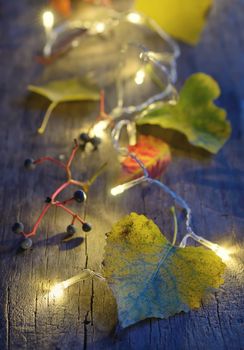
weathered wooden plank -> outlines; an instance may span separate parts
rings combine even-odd
[[[0,297],[1,310],[0,321],[0,337],[1,349],[202,349],[244,349],[244,307],[243,246],[244,210],[243,121],[244,76],[243,65],[243,32],[241,28],[244,18],[243,1],[236,0],[231,3],[226,0],[216,1],[201,42],[195,49],[181,44],[182,55],[179,61],[179,85],[191,73],[199,70],[212,74],[220,83],[223,93],[219,103],[227,108],[234,127],[232,138],[218,156],[209,161],[187,156],[179,147],[174,150],[174,160],[168,172],[164,177],[164,181],[184,197],[193,208],[195,226],[200,234],[217,242],[226,242],[235,247],[237,252],[234,262],[227,271],[225,284],[200,310],[178,315],[167,320],[148,320],[115,334],[116,316],[116,305],[107,285],[99,280],[87,281],[71,287],[66,292],[63,300],[54,302],[46,297],[46,290],[50,283],[70,277],[85,267],[100,270],[105,242],[105,234],[119,217],[131,211],[137,211],[146,214],[154,220],[169,237],[172,230],[172,221],[167,209],[172,203],[169,197],[153,188],[137,187],[119,198],[111,198],[108,194],[113,176],[112,169],[101,176],[92,189],[88,206],[88,219],[93,225],[93,230],[79,246],[81,233],[73,243],[60,244],[62,234],[70,219],[60,211],[49,212],[42,225],[32,251],[22,254],[16,254],[19,241],[11,232],[11,224],[17,219],[24,221],[27,226],[32,224],[42,205],[42,200],[65,178],[55,167],[44,165],[31,174],[22,170],[23,159],[29,156],[37,157],[47,153],[53,155],[68,154],[73,138],[77,136],[81,128],[85,129],[96,115],[93,103],[82,104],[76,103],[60,105],[55,111],[46,134],[42,137],[36,135],[35,131],[47,105],[46,101],[34,95],[27,97],[26,88],[28,83],[62,76],[64,71],[67,76],[73,72],[72,60],[68,66],[63,59],[54,66],[42,68],[33,61],[33,55],[39,49],[43,36],[39,23],[40,11],[45,2],[23,0],[19,2],[0,2],[1,31],[0,52],[1,71],[0,166],[1,170],[0,185],[1,230]],[[79,154],[73,166],[77,177],[90,176],[105,159],[113,159],[111,145],[106,141],[98,153]],[[85,53],[88,65],[91,51]],[[113,104],[111,95],[107,105]],[[80,72],[87,71],[84,65]]]

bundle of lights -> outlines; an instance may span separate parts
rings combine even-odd
[[[180,54],[179,46],[151,19],[141,14],[134,12],[120,13],[111,9],[103,11],[100,16],[97,7],[92,13],[93,17],[65,21],[64,23],[54,26],[55,21],[53,13],[49,11],[43,13],[43,24],[46,34],[46,43],[43,49],[43,56],[48,60],[59,57],[62,54],[81,45],[84,37],[104,35],[109,39],[113,30],[119,30],[119,26],[125,23],[141,28],[146,28],[156,35],[161,42],[156,51],[147,42],[148,47],[142,42],[127,41],[117,42],[119,49],[116,48],[118,55],[118,60],[117,67],[115,67],[114,82],[117,92],[117,99],[115,107],[110,111],[109,115],[114,119],[119,118],[125,114],[132,114],[143,110],[157,100],[175,102],[177,99],[177,93],[174,87],[177,78],[176,67],[176,61]],[[124,86],[126,73],[122,72],[125,66],[130,70],[133,65],[136,65],[135,71],[130,72],[129,81],[134,83],[136,88],[146,83],[149,75],[155,86],[152,96],[132,105],[127,105],[125,95],[126,87]],[[124,64],[127,59],[130,64]],[[107,87],[103,85],[103,90]]]
[[[172,54],[176,60],[180,53],[178,45],[161,29],[155,21],[141,13],[131,12],[121,13],[111,9],[104,10],[103,8],[96,7],[94,12],[85,17],[83,13],[81,13],[81,19],[68,20],[54,27],[55,21],[55,17],[52,11],[49,10],[44,12],[42,16],[43,25],[46,32],[50,34],[47,38],[43,51],[45,56],[52,56],[55,52],[55,47],[59,47],[59,41],[62,42],[62,36],[66,35],[66,49],[77,47],[77,39],[83,31],[88,35],[96,35],[108,32],[122,23],[128,23],[139,26],[146,26],[156,33],[171,47]],[[73,34],[69,39],[69,34]]]

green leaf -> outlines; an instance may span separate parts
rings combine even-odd
[[[153,108],[149,108],[145,110],[137,121],[138,125],[147,124],[159,125],[163,128],[173,129],[185,134],[190,143],[196,146],[203,148],[212,153],[217,153],[228,139],[231,132],[231,125],[226,119],[226,111],[216,106],[213,102],[220,94],[220,89],[216,81],[211,77],[202,73],[197,73],[188,78],[181,90],[179,96],[179,102],[175,105],[170,105],[159,102],[154,104]]]
[[[53,110],[59,103],[66,102],[85,100],[90,100],[95,101],[99,100],[99,91],[92,87],[86,86],[83,82],[78,79],[70,79],[66,80],[62,80],[52,81],[44,85],[29,85],[28,88],[29,91],[34,92],[43,96],[50,100],[52,102],[49,107],[43,119],[42,125],[38,130],[39,133],[44,133],[50,117]]]
[[[107,279],[117,301],[119,321],[122,327],[126,327],[144,319],[153,317],[166,318],[182,311],[187,312],[191,309],[200,307],[202,298],[209,294],[213,288],[217,288],[224,282],[221,276],[226,266],[215,253],[202,247],[192,247],[180,248],[170,244],[154,223],[142,215],[131,213],[113,226],[112,231],[108,234],[105,252],[104,269],[103,274]]]
[[[95,100],[93,101],[99,100],[99,91],[93,88],[85,86],[79,79],[71,79],[67,80],[62,80],[52,81],[44,85],[29,85],[27,90],[34,92],[43,96],[49,99],[50,101],[58,103],[63,102],[83,100]]]

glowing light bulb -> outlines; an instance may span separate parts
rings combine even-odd
[[[147,177],[143,176],[129,182],[125,183],[121,185],[119,185],[111,189],[111,194],[114,196],[121,194],[125,191],[145,181],[147,181]]]
[[[95,276],[103,280],[105,279],[98,273],[96,273],[92,271],[89,269],[83,269],[81,273],[74,276],[62,282],[58,283],[55,285],[53,287],[48,294],[49,294],[49,297],[56,299],[58,299],[62,297],[64,293],[65,289],[83,280],[85,280],[94,276]]]
[[[44,26],[46,30],[50,31],[53,27],[54,23],[54,16],[52,12],[50,11],[45,11],[42,16],[43,23],[43,27]]]
[[[132,23],[137,24],[139,24],[143,22],[143,20],[142,16],[138,13],[134,12],[132,12],[127,15],[127,20]]]
[[[64,283],[59,283],[57,284],[50,290],[49,295],[51,298],[58,299],[62,297],[64,293],[65,288],[63,284]]]
[[[105,25],[106,24],[102,22],[98,22],[95,26],[95,29],[97,33],[103,33],[104,32],[106,27]]]
[[[96,123],[92,129],[92,133],[96,136],[102,138],[104,136],[104,132],[108,126],[109,122],[108,120],[102,120],[97,123]]]
[[[135,79],[135,83],[138,85],[144,84],[143,83],[145,79],[145,72],[142,68],[141,70],[137,70],[139,71],[136,73]]]
[[[220,245],[214,244],[213,245],[211,248],[216,254],[217,255],[224,261],[228,261],[230,259],[230,255],[228,250],[225,248],[218,246]]]
[[[120,185],[111,189],[111,194],[114,196],[116,196],[123,193],[125,189],[123,185]]]
[[[210,241],[202,237],[197,235],[193,232],[186,234],[183,238],[180,244],[181,249],[182,248],[185,248],[188,239],[191,238],[198,242],[204,246],[210,249],[224,261],[224,262],[230,260],[231,258],[230,254],[233,253],[228,249],[224,248],[215,243],[213,243]]]

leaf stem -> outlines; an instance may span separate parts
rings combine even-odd
[[[177,238],[178,230],[178,224],[176,214],[175,208],[173,205],[170,209],[171,212],[173,216],[174,224],[174,232],[172,244],[174,246],[176,242]]]
[[[88,187],[90,187],[94,182],[102,173],[107,165],[107,162],[103,164],[96,172],[87,182]]]
[[[38,130],[39,135],[40,134],[43,134],[45,131],[50,118],[52,112],[56,106],[57,106],[58,102],[52,102],[49,106],[45,114],[41,125]]]

